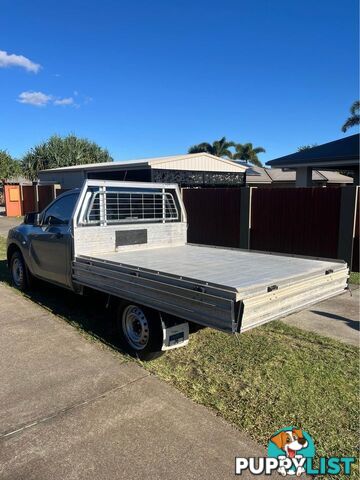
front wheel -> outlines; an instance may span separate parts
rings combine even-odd
[[[131,355],[141,360],[150,360],[159,357],[163,352],[161,351],[163,339],[163,335],[160,317],[159,313],[153,310],[134,304],[121,305],[118,309],[117,316],[117,326],[119,333],[121,344],[125,351]]]
[[[26,265],[22,255],[19,251],[15,251],[11,257],[10,264],[10,270],[12,282],[17,289],[24,291],[29,287],[28,277],[28,273]]]

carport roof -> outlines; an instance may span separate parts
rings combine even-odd
[[[320,145],[269,161],[265,164],[275,167],[311,167],[340,168],[346,166],[358,166],[359,162],[359,146],[360,134],[356,134],[347,137]]]
[[[202,165],[204,170],[207,170],[206,165],[212,162],[216,162],[218,165],[222,164],[225,170],[229,170],[237,172],[245,172],[248,168],[233,161],[228,159],[218,157],[204,152],[199,153],[149,158],[134,160],[108,162],[77,165],[44,170],[41,172],[61,172],[76,171],[121,170],[147,168],[155,168],[160,165],[184,161],[188,161],[189,163],[198,162]]]

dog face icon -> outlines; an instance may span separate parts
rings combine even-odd
[[[315,446],[312,438],[309,433],[294,426],[288,426],[273,434],[268,443],[268,456],[272,458],[277,458],[278,462],[277,467],[277,471],[283,476],[295,476],[299,477],[309,469],[311,469],[311,464],[312,460],[315,456]]]
[[[304,436],[302,430],[293,428],[292,430],[279,432],[276,436],[271,437],[271,441],[279,448],[285,452],[287,457],[294,458],[298,453],[298,451],[308,446],[308,442]]]

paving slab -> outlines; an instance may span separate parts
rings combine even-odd
[[[92,342],[70,325],[5,285],[0,284],[0,373],[0,478],[9,480],[106,479],[205,479],[234,478],[234,456],[266,456],[265,449],[202,406],[197,405],[176,390],[145,371],[142,367],[96,342]]]
[[[236,455],[252,455],[265,454],[252,441],[242,439],[238,432],[202,407],[192,404],[172,388],[153,377],[146,377],[116,392],[111,392],[98,400],[42,423],[4,440],[0,460],[4,468],[0,478],[9,479],[90,479],[173,479],[234,478],[234,459]]]
[[[136,369],[136,364],[122,365],[124,361],[118,358],[115,362],[111,355],[101,355],[93,345],[75,332],[73,328],[50,314],[44,309],[17,294],[11,288],[3,287],[1,291],[0,316],[1,331],[0,342],[0,371],[6,374],[0,385],[0,417],[1,433],[13,430],[24,424],[52,414],[82,400],[126,383],[145,374],[141,369]]]
[[[300,312],[290,315],[281,321],[296,327],[315,332],[328,337],[333,338],[342,342],[358,346],[359,344],[359,337],[360,317],[359,313],[360,299],[360,288],[356,285],[350,287],[352,292],[346,291],[342,294],[314,305]]]

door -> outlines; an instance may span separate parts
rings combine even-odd
[[[30,246],[29,250],[30,254],[31,269],[34,274],[47,280],[66,286],[70,286],[71,282],[72,235],[70,222],[72,215],[78,196],[77,191],[63,195],[56,200],[41,214],[41,225],[33,228],[32,232],[29,236]]]
[[[5,185],[4,188],[6,216],[12,217],[21,216],[22,212],[21,205],[20,185]]]

